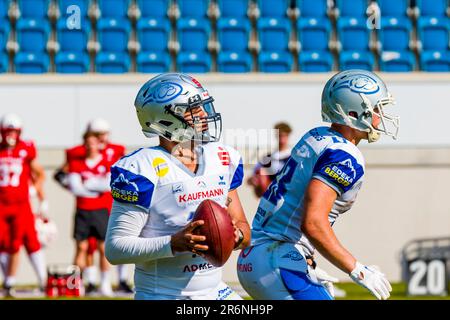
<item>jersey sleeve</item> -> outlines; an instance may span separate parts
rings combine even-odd
[[[230,160],[230,177],[231,179],[230,186],[229,190],[233,190],[239,187],[242,183],[244,178],[244,174],[242,157],[238,151],[228,146],[227,150],[229,154]]]
[[[123,203],[132,204],[147,210],[150,208],[153,194],[157,181],[156,174],[150,174],[154,171],[150,169],[146,170],[138,160],[131,157],[127,158],[123,158],[111,167],[111,181],[110,185],[111,189],[111,193],[114,200]]]
[[[349,151],[327,148],[322,153],[319,157],[313,169],[312,177],[317,179],[323,182],[335,190],[340,195],[353,188],[357,182],[364,176],[364,168]]]

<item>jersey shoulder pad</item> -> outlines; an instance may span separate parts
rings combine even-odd
[[[71,159],[77,158],[81,158],[85,157],[86,153],[86,150],[84,146],[82,145],[77,145],[77,146],[70,148],[66,150],[66,157],[68,162]]]
[[[334,189],[335,189],[338,194],[344,193],[351,189],[364,175],[364,162],[361,154],[357,148],[347,143],[336,143],[324,149],[319,156],[313,168],[313,176],[327,184]]]

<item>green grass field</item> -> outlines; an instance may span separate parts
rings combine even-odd
[[[337,300],[373,300],[375,299],[368,291],[361,287],[353,283],[340,283],[336,286],[340,289],[345,291],[347,295],[343,298],[337,298]],[[406,295],[406,283],[392,283],[393,290],[391,294],[390,300],[450,300],[450,295],[444,296],[414,296],[414,297]],[[66,298],[58,298],[36,297],[32,297],[22,296],[18,299],[23,299],[30,300],[28,299],[39,300],[126,300],[131,299],[126,297],[116,297],[112,298],[102,297],[98,297]],[[29,287],[21,287],[22,290],[27,289],[34,289]],[[251,297],[245,297],[246,300],[251,300]]]

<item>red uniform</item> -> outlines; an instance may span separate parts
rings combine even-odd
[[[29,183],[31,175],[31,163],[36,157],[36,150],[32,142],[19,140],[14,148],[0,148],[0,230],[2,234],[0,243],[3,247],[1,250],[9,252],[10,254],[18,252],[23,243],[27,250],[31,254],[41,248],[34,225],[34,217],[29,200]]]

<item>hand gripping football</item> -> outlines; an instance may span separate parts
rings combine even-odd
[[[221,206],[215,201],[209,199],[203,201],[198,207],[195,213],[192,221],[204,220],[205,224],[195,229],[193,233],[197,235],[202,235],[206,237],[206,241],[203,242],[208,246],[208,250],[204,252],[206,260],[216,267],[220,267],[224,265],[229,258],[235,246],[235,238],[234,229],[231,218],[226,209]]]

